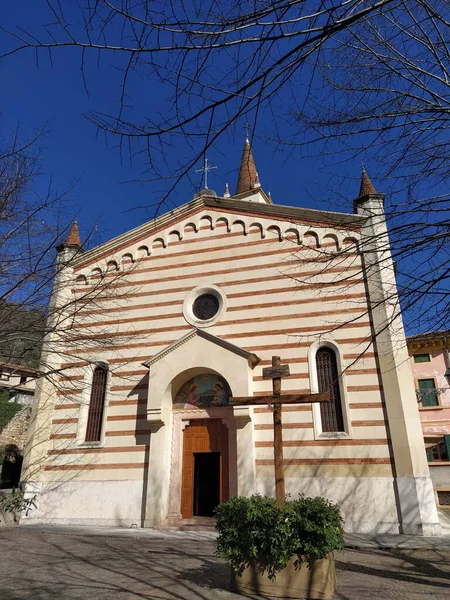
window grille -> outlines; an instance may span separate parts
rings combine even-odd
[[[436,387],[435,382],[433,377],[429,379],[419,379],[418,381],[419,389],[416,390],[416,395],[418,399],[419,403],[421,403],[423,407],[432,406],[439,406],[438,396],[440,393],[440,389]]]
[[[95,442],[101,440],[101,434],[103,417],[105,400],[107,376],[107,370],[103,367],[99,366],[95,368],[93,376],[91,393],[88,416],[85,442]]]
[[[317,371],[319,392],[330,392],[331,400],[329,403],[321,403],[322,430],[325,432],[344,432],[344,426],[342,405],[339,386],[339,382],[336,357],[335,352],[329,348],[321,348],[317,351],[316,358],[316,365]]]
[[[442,491],[437,491],[438,501],[440,506],[450,506],[450,490],[446,491],[446,490]]]

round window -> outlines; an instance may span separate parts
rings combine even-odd
[[[215,295],[208,293],[200,295],[196,298],[193,304],[192,309],[194,315],[197,319],[205,321],[210,319],[214,317],[217,313],[220,307],[218,298]]]
[[[211,284],[199,286],[191,291],[186,297],[183,304],[183,314],[187,322],[195,327],[204,328],[211,326],[218,322],[223,316],[227,307],[227,300],[223,291],[217,286]]]

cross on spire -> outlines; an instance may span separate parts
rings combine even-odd
[[[201,168],[196,170],[197,173],[201,171],[204,175],[204,188],[208,190],[208,173],[212,170],[217,168],[217,166],[211,166],[206,156],[205,155],[204,162],[204,166]]]
[[[244,126],[246,131],[246,142],[249,142],[249,129],[250,127],[248,122],[246,122]]]

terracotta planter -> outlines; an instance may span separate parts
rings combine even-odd
[[[296,558],[292,558],[285,569],[279,572],[274,580],[270,580],[266,573],[262,574],[258,571],[256,563],[253,563],[239,576],[233,572],[232,577],[236,590],[243,594],[254,595],[271,598],[287,598],[315,600],[330,600],[336,591],[336,575],[334,557],[331,552],[326,558],[315,561],[311,569],[304,562],[300,568],[295,567]]]

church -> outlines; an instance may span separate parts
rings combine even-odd
[[[440,530],[401,319],[396,312],[398,297],[384,214],[384,199],[363,170],[359,193],[346,214],[275,204],[260,183],[250,143],[246,139],[235,193],[220,196],[206,187],[192,201],[88,251],[83,251],[76,221],[66,241],[57,248],[57,266],[50,306],[50,326],[44,346],[41,369],[49,374],[38,382],[22,477],[27,494],[35,497],[35,507],[26,518],[27,522],[132,527],[179,527],[203,522],[213,516],[215,506],[236,495],[275,495],[273,406],[264,404],[233,404],[229,398],[271,395],[273,383],[262,375],[276,355],[289,367],[289,375],[281,380],[283,395],[330,393],[331,401],[282,405],[282,433],[286,492],[292,499],[300,494],[326,497],[340,506],[346,531],[438,535]]]

